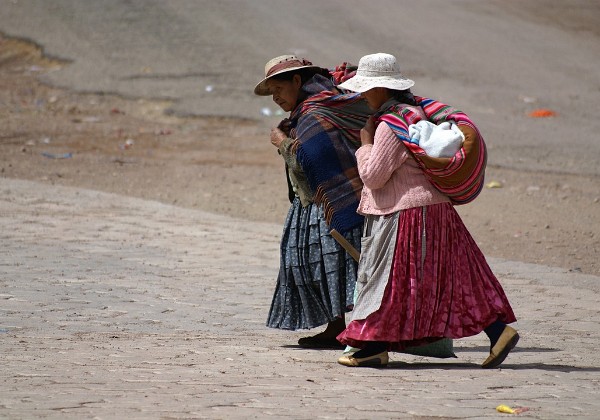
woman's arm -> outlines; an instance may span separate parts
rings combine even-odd
[[[297,160],[296,155],[296,151],[294,147],[295,140],[288,137],[281,129],[277,128],[272,128],[271,133],[271,142],[274,146],[278,148],[278,152],[283,158],[289,170],[296,173],[301,173],[302,170]]]
[[[278,150],[285,162],[289,170],[295,173],[302,173],[302,168],[298,162],[296,152],[294,147],[295,140],[289,138],[285,138],[280,144]]]
[[[383,187],[390,178],[394,171],[400,167],[405,162],[410,153],[385,122],[381,122],[374,133],[373,139],[373,143],[369,144],[368,139],[364,138],[361,131],[361,140],[363,145],[356,151],[359,173],[364,185],[373,190]]]

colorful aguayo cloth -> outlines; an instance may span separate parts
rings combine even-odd
[[[364,100],[357,94],[340,94],[331,81],[317,74],[301,88],[310,96],[289,116],[292,123],[291,137],[296,139],[295,146],[298,160],[307,178],[314,195],[315,204],[322,205],[327,223],[342,234],[362,224],[364,218],[356,213],[363,184],[358,173],[355,152],[360,145],[360,130],[364,125],[370,112]]]
[[[428,98],[415,96],[416,102],[423,110],[429,121],[438,124],[447,121],[454,121],[459,127],[464,128],[465,138],[463,145],[452,158],[436,158],[428,156],[419,145],[411,141],[408,132],[409,121],[418,121],[414,110],[400,103],[395,104],[380,117],[380,121],[385,121],[392,129],[396,135],[407,147],[430,181],[438,190],[447,195],[453,204],[465,204],[474,200],[482,190],[484,182],[484,176],[487,159],[487,153],[484,141],[476,126],[466,114],[450,106]]]

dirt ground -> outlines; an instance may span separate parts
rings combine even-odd
[[[250,220],[282,223],[289,205],[282,161],[268,141],[268,128],[265,122],[219,118],[175,118],[164,113],[170,104],[166,102],[128,99],[102,94],[80,94],[53,88],[38,82],[39,76],[67,65],[44,58],[38,48],[26,42],[0,37],[0,176],[99,190],[159,201],[179,206],[204,210]],[[487,256],[559,267],[572,271],[600,275],[600,191],[598,179],[584,176],[534,172],[528,173],[488,165],[486,176],[487,187],[475,202],[458,208],[468,227]]]

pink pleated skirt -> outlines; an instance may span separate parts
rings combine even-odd
[[[408,347],[429,343],[445,337],[455,339],[475,335],[497,320],[508,324],[517,321],[501,285],[492,272],[486,260],[451,203],[442,203],[424,207],[412,208],[399,212],[397,233],[391,269],[387,278],[369,278],[367,282],[387,282],[379,308],[362,319],[352,320],[338,338],[339,342],[361,349],[367,341],[382,341],[390,343],[389,350],[400,351]],[[385,242],[380,238],[373,238],[373,246]],[[383,249],[375,252],[387,252]]]

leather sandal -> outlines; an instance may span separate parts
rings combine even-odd
[[[338,359],[338,363],[345,366],[352,367],[386,367],[389,361],[388,351],[383,351],[383,352],[370,356],[363,358],[356,358],[351,355],[346,355],[342,356]]]
[[[516,345],[520,338],[518,332],[513,328],[507,325],[504,329],[497,342],[492,348],[489,355],[482,365],[482,368],[489,369],[499,366],[506,358],[510,352]]]

